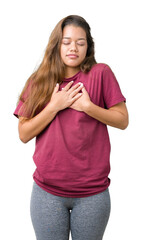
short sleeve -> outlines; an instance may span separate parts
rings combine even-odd
[[[120,87],[116,78],[110,67],[107,64],[103,70],[103,96],[106,109],[107,108],[109,108],[121,102],[126,102],[126,98],[123,95],[121,91]]]
[[[19,116],[24,117],[28,117],[26,116],[25,116],[22,110],[22,108],[23,104],[25,103],[20,100],[13,114],[14,114],[15,117],[19,118]]]
[[[27,88],[23,95],[22,96],[22,100],[19,100],[18,104],[13,114],[18,118],[19,118],[19,116],[27,118],[29,117],[24,113],[24,103],[26,99],[28,96],[30,89],[31,83],[29,83]]]

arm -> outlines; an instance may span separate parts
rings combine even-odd
[[[48,125],[54,118],[58,112],[59,111],[68,107],[76,100],[81,96],[79,92],[82,88],[83,87],[79,85],[81,84],[77,84],[72,87],[70,86],[74,83],[73,82],[69,82],[64,89],[64,91],[58,91],[59,89],[59,85],[58,83],[54,89],[54,90],[49,103],[41,112],[31,119],[26,119],[22,117],[19,117],[19,126],[18,124],[19,136],[20,140],[24,143],[26,143],[36,136],[48,126]],[[25,121],[22,120],[24,119]]]
[[[40,113],[31,119],[30,120],[26,119],[23,121],[24,118],[23,117],[19,117],[19,123],[18,127],[19,135],[20,140],[24,143],[26,143],[36,136],[53,120],[56,115],[56,113],[53,108],[49,105],[47,106],[49,107],[44,108]]]
[[[84,112],[90,116],[103,123],[110,126],[118,128],[124,130],[128,125],[128,114],[125,103],[123,102],[119,103],[108,109],[105,109],[100,107],[96,105],[90,101],[86,107],[84,108]]]

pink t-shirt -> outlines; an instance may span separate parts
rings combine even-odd
[[[101,192],[108,188],[110,181],[108,177],[110,170],[110,144],[108,132],[106,125],[84,113],[70,108],[59,111],[52,121],[36,138],[36,146],[33,159],[37,168],[36,169],[33,175],[35,182],[44,190],[54,195],[65,197],[87,197]],[[60,86],[60,91],[69,81],[74,80],[73,85],[79,82],[83,83],[93,103],[103,108],[109,108],[116,104],[126,100],[122,94],[118,83],[114,74],[109,66],[103,63],[98,63],[92,67],[92,69],[86,74],[80,71],[72,77],[67,79],[65,78],[63,83]],[[18,111],[23,103],[20,101],[13,115],[18,115]]]

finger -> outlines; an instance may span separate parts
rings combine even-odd
[[[59,88],[59,83],[57,83],[54,89],[53,93],[54,93],[58,92]]]
[[[85,87],[82,88],[82,93],[89,95],[88,94],[88,93]]]
[[[68,92],[70,93],[71,97],[72,97],[77,94],[81,89],[82,91],[83,85],[83,83],[79,83],[79,86],[77,83],[76,86],[72,87]]]
[[[65,91],[68,91],[73,83],[75,81],[72,81],[68,83],[64,88]]]
[[[71,92],[76,89],[80,87],[81,89],[83,87],[83,83],[80,82],[76,84],[68,90],[70,91],[68,92]]]
[[[72,99],[73,102],[82,96],[82,93],[79,93],[75,95]]]
[[[84,86],[83,85],[82,92],[87,92]]]

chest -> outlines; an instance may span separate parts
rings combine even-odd
[[[77,79],[75,79],[74,83],[71,85],[73,86],[78,83],[80,82],[83,83],[83,84],[89,95],[92,102],[97,105],[103,107],[104,107],[103,94],[102,78],[101,74],[95,73],[90,73],[88,74],[84,74],[80,75]],[[65,81],[60,85],[60,89],[58,90],[62,90],[69,82]]]

